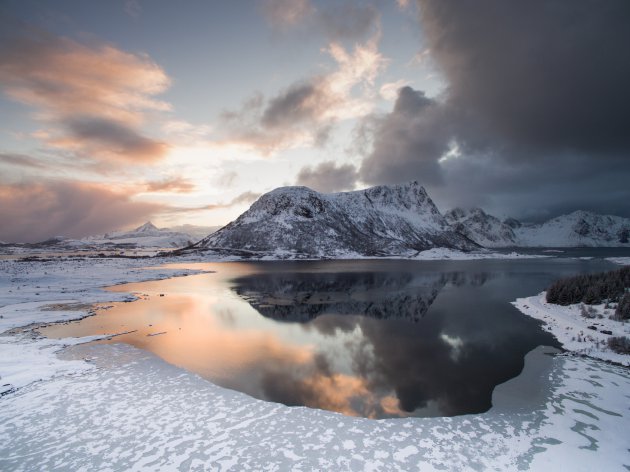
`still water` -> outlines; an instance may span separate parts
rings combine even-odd
[[[50,326],[41,330],[48,337],[80,336],[107,333],[132,332],[101,342],[124,342],[152,352],[171,363],[197,373],[219,385],[259,398],[292,406],[300,405],[371,418],[446,416],[483,412],[490,408],[493,387],[521,373],[525,354],[539,345],[558,346],[555,340],[538,322],[523,315],[510,305],[515,298],[539,293],[554,279],[577,273],[608,270],[615,266],[598,259],[553,258],[504,261],[342,261],[185,264],[178,267],[202,268],[213,273],[114,287],[110,290],[135,292],[139,301],[102,306],[97,315],[73,323]]]

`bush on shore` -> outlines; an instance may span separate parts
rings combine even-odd
[[[623,336],[618,337],[612,336],[608,338],[608,345],[611,350],[619,354],[630,354],[630,338]]]

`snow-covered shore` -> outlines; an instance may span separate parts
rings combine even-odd
[[[549,357],[537,351],[528,354],[523,374],[495,389],[492,409],[484,414],[444,418],[370,420],[305,408],[293,408],[261,401],[220,387],[142,351],[124,344],[80,345],[94,338],[53,340],[37,337],[29,330],[6,331],[27,324],[79,318],[89,314],[91,303],[132,300],[132,294],[102,290],[108,285],[192,274],[192,270],[144,266],[176,261],[172,259],[71,259],[42,262],[0,261],[0,369],[7,394],[0,396],[0,470],[281,470],[561,470],[622,470],[630,464],[625,433],[630,423],[627,396],[630,386],[628,369],[578,357]],[[513,405],[518,392],[527,392],[520,405]]]
[[[546,302],[546,291],[535,296],[518,299],[512,304],[523,313],[544,322],[548,330],[558,339],[566,350],[599,359],[618,363],[630,367],[630,355],[621,354],[611,351],[606,342],[610,336],[630,336],[630,324],[610,319],[609,316],[614,313],[614,309],[606,309],[604,305],[593,305],[594,318],[586,318],[582,316],[580,304],[562,306]]]
[[[504,253],[486,250],[486,251],[465,252],[442,248],[435,248],[429,250],[423,251],[410,259],[417,260],[475,260],[498,259],[512,260],[515,259],[531,259],[551,257],[550,255],[524,254],[513,251],[509,253]]]
[[[83,362],[65,362],[58,359],[54,354],[67,346],[91,341],[95,338],[66,339],[56,340],[42,338],[31,332],[18,332],[7,336],[6,331],[37,323],[48,323],[80,319],[93,313],[91,304],[98,303],[135,300],[135,296],[129,293],[106,291],[105,287],[130,282],[154,280],[200,273],[196,270],[155,267],[146,268],[148,261],[144,259],[114,258],[60,258],[51,260],[22,262],[14,260],[0,260],[0,334],[0,365],[0,394],[20,388],[32,382],[63,374],[80,372],[90,368],[90,364]],[[164,260],[152,260],[152,264],[161,265]]]
[[[332,260],[454,260],[471,260],[502,259],[506,260],[547,258],[552,256],[548,254],[525,254],[514,251],[508,253],[489,250],[470,251],[466,252],[447,248],[434,248],[424,251],[396,256],[391,255],[383,256],[366,256],[353,252],[337,253],[334,258],[323,257],[314,257],[298,254],[288,251],[258,252],[243,251],[243,255],[232,253],[228,250],[214,249],[197,250],[181,253],[177,257],[177,261],[198,261],[202,260],[208,262],[261,261],[272,261],[295,260],[309,261]]]

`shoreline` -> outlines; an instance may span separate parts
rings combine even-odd
[[[542,292],[534,296],[519,298],[512,303],[521,313],[543,322],[544,328],[553,334],[567,352],[608,362],[625,367],[630,367],[630,355],[616,353],[608,348],[607,341],[610,336],[630,336],[630,323],[608,319],[614,310],[605,308],[604,304],[596,305],[591,305],[595,311],[594,318],[584,318],[580,312],[580,304],[565,306],[557,305],[545,302],[546,292]]]

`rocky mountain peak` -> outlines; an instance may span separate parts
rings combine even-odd
[[[152,232],[159,231],[159,230],[155,225],[154,226],[150,220],[139,227],[132,231],[135,232]]]

